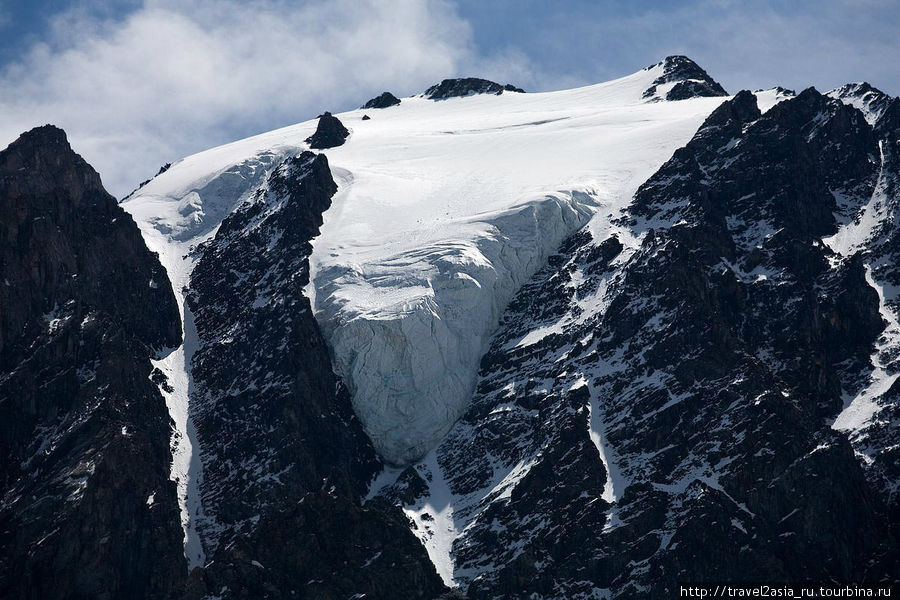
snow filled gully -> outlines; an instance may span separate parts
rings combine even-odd
[[[893,307],[897,307],[898,290],[892,286],[884,285],[874,279],[872,264],[865,264],[865,281],[878,293],[880,314],[887,324],[876,343],[870,359],[873,368],[864,387],[856,395],[845,394],[843,409],[831,424],[833,429],[846,432],[854,442],[864,437],[864,431],[874,420],[881,407],[879,400],[891,387],[900,375],[895,366],[891,366],[891,349],[900,345],[900,321]],[[884,167],[886,163],[884,141],[879,143],[881,169],[873,193],[856,218],[841,225],[837,233],[823,240],[832,250],[844,257],[850,257],[877,235],[889,217],[888,205],[889,201],[888,181]],[[871,463],[872,459],[857,447],[856,452],[867,463]]]
[[[845,398],[845,406],[832,425],[833,429],[847,432],[852,438],[860,434],[872,421],[881,408],[878,399],[890,389],[900,374],[889,369],[885,358],[890,356],[891,350],[900,346],[900,322],[893,310],[889,307],[885,297],[885,288],[873,279],[871,266],[865,265],[865,278],[869,285],[877,291],[879,298],[879,310],[887,325],[876,343],[874,351],[870,359],[874,368],[870,374],[867,385],[855,396]],[[868,456],[862,455],[865,462],[872,462]],[[887,300],[897,300],[893,297]]]
[[[182,527],[184,532],[184,549],[189,568],[205,564],[205,554],[197,529],[197,523],[202,517],[202,505],[200,499],[200,481],[202,477],[202,464],[199,456],[196,432],[190,414],[189,399],[193,386],[190,364],[197,345],[197,333],[193,323],[193,317],[181,294],[176,294],[182,318],[184,342],[181,346],[169,350],[151,363],[166,376],[169,388],[159,387],[164,396],[169,413],[174,423],[171,445],[173,457],[170,479],[176,482]]]

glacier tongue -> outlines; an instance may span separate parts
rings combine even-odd
[[[471,239],[445,239],[374,264],[326,267],[316,273],[318,316],[331,343],[339,372],[351,388],[355,409],[380,454],[391,463],[402,464],[418,459],[437,443],[466,408],[474,386],[478,364],[502,311],[517,289],[540,268],[555,249],[569,235],[587,223],[597,207],[593,198],[583,192],[552,194],[521,204],[486,221],[489,227]],[[365,298],[364,302],[354,303],[353,298]]]
[[[340,186],[311,255],[311,281],[306,290],[332,351],[335,367],[352,392],[354,409],[383,459],[399,466],[416,460],[437,444],[470,401],[482,355],[504,309],[516,290],[543,265],[564,239],[592,220],[614,218],[646,179],[687,140],[723,98],[699,98],[676,102],[647,102],[643,94],[662,73],[659,65],[616,81],[561,92],[456,98],[435,102],[413,97],[363,123],[361,110],[338,115],[353,132],[345,145],[326,152]]]
[[[332,350],[335,367],[353,393],[354,408],[377,449],[389,463],[404,464],[417,459],[435,445],[468,404],[480,360],[501,313],[518,287],[543,265],[562,240],[586,224],[614,218],[638,188],[679,147],[688,141],[706,116],[725,99],[720,97],[650,102],[643,95],[665,71],[662,63],[617,80],[576,89],[548,93],[485,95],[434,101],[414,96],[363,121],[363,110],[335,114],[351,132],[344,145],[325,151],[339,188],[310,256],[311,282],[305,289]],[[183,255],[213,232],[230,210],[262,184],[262,176],[283,158],[302,151],[317,122],[308,121],[215,148],[181,160],[135,193],[126,204],[166,264],[182,265]]]

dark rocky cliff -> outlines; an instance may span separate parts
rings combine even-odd
[[[164,400],[151,380],[151,359],[159,349],[180,343],[180,323],[169,281],[156,256],[148,251],[134,222],[103,189],[98,174],[70,148],[63,130],[48,125],[27,132],[0,154],[0,545],[0,598],[163,598],[185,575],[181,528],[174,483],[168,480],[170,423]]]
[[[670,597],[684,581],[897,581],[900,550],[900,248],[900,101],[861,84],[824,95],[810,88],[761,114],[754,95],[743,91],[711,113],[692,139],[639,188],[630,206],[610,222],[595,223],[568,239],[507,307],[483,361],[471,406],[435,451],[368,500],[368,485],[383,466],[354,414],[306,295],[311,247],[337,189],[324,154],[271,158],[255,188],[191,256],[196,260],[186,299],[196,334],[189,407],[203,470],[197,528],[207,559],[188,575],[175,484],[169,480],[171,423],[158,388],[167,384],[150,359],[182,341],[178,310],[166,274],[130,219],[103,190],[98,174],[70,149],[62,131],[48,126],[25,134],[0,155],[0,598],[316,598],[525,598]],[[669,57],[645,99],[669,100],[726,94],[719,84],[686,57]],[[486,80],[448,80],[428,90],[433,99],[510,90]],[[447,591],[421,543],[449,535],[450,556],[437,558],[462,589]],[[344,144],[349,132],[327,112],[310,142],[319,148]],[[872,403],[870,417],[840,421],[859,397]]]
[[[336,190],[325,155],[306,152],[275,167],[263,189],[224,220],[215,237],[199,249],[192,277],[189,304],[194,313],[200,343],[192,364],[196,387],[191,400],[205,469],[201,490],[206,520],[201,530],[209,566],[194,575],[191,594],[213,593],[230,598],[347,598],[359,593],[368,598],[433,598],[445,589],[399,508],[382,504],[361,505],[360,501],[381,464],[352,411],[348,393],[333,371],[328,350],[303,291],[309,280],[310,243]]]

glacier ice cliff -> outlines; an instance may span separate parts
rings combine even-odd
[[[420,458],[440,440],[466,408],[475,384],[478,364],[502,312],[512,295],[538,270],[566,237],[590,221],[597,203],[585,192],[551,194],[522,204],[491,218],[483,235],[469,241],[447,240],[403,253],[387,261],[363,266],[331,266],[316,273],[317,316],[332,346],[336,368],[352,391],[354,409],[379,452],[389,463],[404,464]],[[377,310],[360,309],[359,297],[376,300]]]

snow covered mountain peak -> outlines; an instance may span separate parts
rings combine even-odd
[[[862,112],[870,125],[878,121],[887,109],[888,105],[892,100],[891,96],[872,86],[867,82],[849,83],[830,91],[825,95],[839,100],[856,108]]]
[[[256,598],[271,597],[616,600],[673,596],[683,581],[900,581],[900,98],[886,98],[868,84],[850,84],[823,96],[817,89],[740,91],[730,98],[696,63],[678,55],[615,81],[548,93],[510,93],[491,81],[452,80],[434,97],[381,94],[363,106],[211,149],[167,166],[119,204],[103,190],[98,176],[53,127],[37,128],[0,153],[0,301],[0,422],[13,424],[0,439],[6,539],[0,545],[0,597]]]
[[[653,85],[667,98],[680,83],[699,84],[705,96],[712,85],[686,61],[673,59],[614,81],[575,89],[543,93],[482,94],[436,102],[424,97],[412,97],[363,121],[362,109],[334,115],[351,133],[343,145],[325,150],[338,188],[310,257],[311,280],[306,291],[332,352],[336,370],[352,392],[354,408],[379,453],[390,463],[404,464],[417,459],[437,443],[469,403],[481,357],[504,308],[517,289],[543,265],[564,239],[591,221],[591,229],[606,229],[642,183],[688,139],[724,97],[694,97],[683,102],[647,101],[645,92]],[[223,146],[186,158],[144,186],[123,204],[153,239],[155,250],[166,238],[175,246],[167,266],[194,244],[209,238],[223,218],[261,186],[269,172],[285,159],[303,152],[318,123],[309,121]]]

